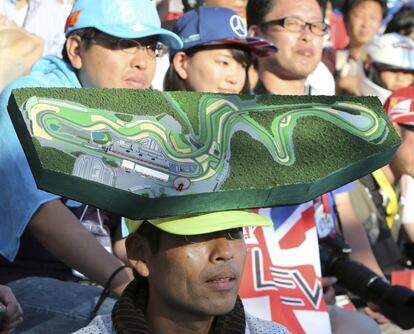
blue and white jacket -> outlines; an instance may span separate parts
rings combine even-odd
[[[41,205],[58,197],[52,194],[39,190],[36,185],[24,153],[9,116],[7,108],[8,102],[12,89],[27,87],[55,87],[80,88],[81,86],[73,68],[67,63],[57,57],[47,56],[35,63],[30,74],[15,81],[3,90],[0,96],[0,254],[10,261],[14,260],[19,247],[19,240],[31,218]]]

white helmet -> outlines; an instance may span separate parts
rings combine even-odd
[[[378,77],[378,69],[414,71],[414,42],[408,37],[395,33],[389,33],[383,35],[373,42],[367,47],[368,58],[373,65],[367,68],[360,67],[359,76],[360,74],[360,89],[362,94],[367,96],[372,95],[377,96],[383,104],[391,93],[391,91],[387,89]]]
[[[395,33],[389,33],[381,36],[375,41],[368,45],[367,52],[370,57],[372,62],[381,65],[386,65],[383,67],[388,67],[391,69],[414,70],[414,42],[408,37]]]

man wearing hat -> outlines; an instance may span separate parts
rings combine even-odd
[[[412,101],[414,101],[414,87],[407,87],[395,91],[388,99],[384,106],[396,130],[401,138],[401,145],[391,160],[390,164],[358,180],[356,188],[350,192],[353,207],[358,217],[367,231],[368,240],[380,268],[385,275],[391,275],[392,270],[400,270],[407,264],[403,254],[396,242],[400,222],[405,227],[409,241],[414,241],[414,234],[411,230],[410,223],[414,222],[414,217],[411,211],[410,198],[412,202],[413,185],[410,176],[414,176],[414,134],[413,127],[414,123]],[[412,243],[406,243],[408,254],[412,252]],[[402,206],[403,211],[399,212],[398,201]],[[369,245],[366,241],[365,247]]]
[[[414,87],[407,87],[396,90],[387,100],[384,106],[393,125],[401,139],[401,145],[392,158],[390,164],[360,179],[355,183],[356,187],[349,192],[353,209],[356,214],[356,222],[352,229],[344,225],[344,234],[348,243],[359,250],[358,261],[369,266],[368,259],[372,256],[377,262],[378,269],[371,268],[381,275],[392,277],[392,271],[405,270],[410,264],[409,260],[414,261],[414,216],[412,206],[414,191],[414,134],[413,128],[414,124]],[[401,329],[383,316],[375,305],[371,305],[363,310],[380,324],[381,331],[389,333],[400,333]],[[356,228],[366,233],[360,234],[358,238],[354,237]],[[403,249],[399,243],[405,241]],[[402,235],[401,228],[405,231]]]
[[[227,211],[193,216],[152,219],[138,223],[128,237],[126,243],[128,259],[136,274],[135,278],[124,291],[119,300],[115,305],[111,315],[99,316],[87,327],[75,333],[128,333],[132,332],[149,333],[289,333],[285,328],[275,323],[259,319],[244,312],[243,305],[238,294],[246,253],[246,248],[242,228],[248,226],[267,226],[272,225],[271,221],[255,213],[243,211]]]
[[[397,151],[387,170],[386,174],[392,183],[400,182],[400,220],[406,236],[406,242],[404,246],[405,255],[414,265],[414,208],[412,204],[414,199],[414,86],[399,88],[389,97],[384,106],[400,135],[402,142],[400,149]]]
[[[394,127],[400,135],[402,142],[400,147],[394,156],[389,166],[391,181],[398,181],[403,174],[406,174],[414,176],[414,134],[413,130],[414,122],[414,86],[397,89],[390,97],[389,97],[384,106],[391,120],[394,124]]]
[[[380,229],[379,239],[387,232],[390,234],[388,227],[391,227],[391,232],[395,237],[398,231],[399,223],[401,223],[405,233],[405,255],[413,264],[414,258],[414,216],[412,202],[414,194],[414,118],[414,86],[397,89],[392,94],[385,103],[384,107],[388,114],[390,119],[401,138],[401,145],[391,160],[390,164],[381,169],[384,175],[382,181],[369,174],[361,183],[373,193],[375,198],[375,193],[380,192],[381,202],[376,201],[378,213],[379,221],[384,220],[383,224],[384,228]],[[375,255],[383,270],[389,274],[392,269],[397,269],[406,264],[398,248],[394,253],[390,252],[388,247],[386,251],[380,252],[381,248],[377,247],[377,242],[370,240],[373,245]],[[398,207],[396,202],[399,197],[400,211],[398,213]],[[395,209],[391,210],[391,204],[394,204]],[[389,237],[390,243],[394,238]],[[385,228],[386,232],[382,232]]]
[[[152,2],[147,0],[77,0],[74,5],[65,27],[66,41],[64,52],[64,60],[50,56],[44,57],[35,63],[30,74],[15,81],[3,91],[0,97],[1,108],[0,119],[0,187],[3,194],[0,204],[0,254],[10,261],[15,259],[19,246],[19,240],[26,228],[52,254],[69,266],[83,273],[93,281],[103,285],[115,270],[120,267],[121,262],[109,253],[80,225],[79,221],[57,196],[42,191],[37,188],[24,153],[15,132],[7,111],[8,100],[12,89],[24,87],[64,87],[79,88],[84,87],[141,89],[150,87],[156,65],[156,58],[162,54],[166,47],[180,48],[181,40],[174,34],[161,28],[159,17]],[[112,291],[120,294],[133,275],[127,270],[122,270],[114,278],[110,287]]]

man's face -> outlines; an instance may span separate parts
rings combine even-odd
[[[348,18],[346,25],[347,31],[350,38],[351,44],[362,45],[370,43],[373,39],[375,35],[379,30],[382,19],[382,10],[380,4],[375,1],[366,0],[368,1],[363,1],[353,6],[349,13]]]
[[[410,71],[381,71],[380,70],[379,75],[381,79],[385,84],[388,90],[393,91],[398,89],[401,88],[410,86],[414,84],[414,72]]]
[[[311,32],[308,24],[303,31],[296,32],[292,32],[281,26],[277,25],[268,25],[262,28],[257,26],[254,30],[256,34],[275,43],[280,50],[272,56],[263,59],[263,63],[280,78],[287,80],[305,79],[314,70],[321,59],[322,51],[323,36],[319,36]],[[264,22],[285,18],[297,18],[307,23],[322,22],[323,18],[320,7],[315,0],[299,0],[295,1],[287,0],[277,0],[273,9],[264,17]]]
[[[97,36],[99,38],[90,41],[91,45],[87,48],[84,41],[79,42],[79,47],[78,56],[73,60],[71,59],[72,64],[78,71],[78,77],[83,87],[110,88],[121,88],[140,89],[149,88],[155,73],[156,63],[156,58],[151,52],[144,48],[127,48],[119,47],[118,39],[105,34]],[[142,46],[150,45],[154,45],[156,41],[154,38],[136,39]],[[79,35],[73,37],[80,39]]]
[[[393,169],[400,174],[407,174],[414,177],[414,127],[408,126],[395,125],[396,129],[399,134],[401,138],[401,144],[394,156],[392,160],[392,164]]]
[[[191,237],[195,243],[189,243],[184,236],[179,236],[166,233],[162,233],[159,252],[151,255],[148,261],[150,296],[151,301],[156,305],[179,314],[189,314],[200,317],[220,315],[230,312],[234,307],[240,284],[246,253],[246,247],[241,229],[238,232],[240,237],[232,240],[225,232],[221,232]]]

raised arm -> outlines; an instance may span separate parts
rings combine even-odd
[[[64,206],[60,200],[55,200],[42,205],[29,222],[28,228],[47,250],[70,267],[82,272],[85,276],[99,284],[104,285],[112,273],[123,264],[120,260],[105,250],[99,243],[86,229],[82,227],[78,220],[69,209]],[[125,287],[133,277],[131,269],[125,268],[118,273],[114,278],[111,285],[111,290],[119,296]]]
[[[352,248],[351,257],[354,260],[362,263],[380,276],[384,276],[384,275],[373,253],[365,230],[358,218],[352,206],[349,193],[347,191],[336,195],[335,199],[337,208],[342,225],[344,237],[346,241]]]

